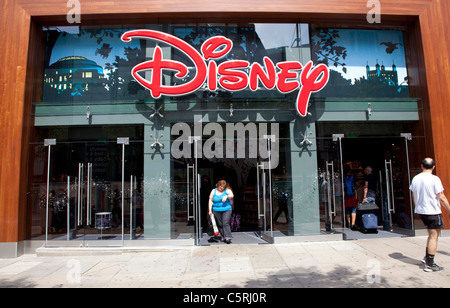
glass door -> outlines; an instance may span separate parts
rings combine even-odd
[[[131,176],[129,180],[125,181],[125,166],[123,158],[125,144],[118,144],[107,142],[85,142],[68,144],[69,152],[73,154],[71,162],[76,164],[76,168],[70,167],[68,172],[75,173],[75,176],[67,176],[68,197],[67,208],[68,212],[67,219],[68,232],[67,239],[76,242],[80,241],[82,246],[122,246],[125,239],[130,239],[130,233],[136,237],[136,221],[137,216],[136,211],[139,195],[136,182],[136,177]],[[133,195],[133,189],[135,194],[134,199]],[[133,199],[135,204],[133,209]]]
[[[267,146],[267,160],[258,162],[256,167],[257,171],[257,183],[256,187],[257,191],[258,209],[258,234],[261,238],[269,243],[274,243],[273,216],[273,207],[272,184],[272,152],[271,154],[272,143],[275,142],[275,135],[265,135],[260,142],[264,142]]]
[[[28,199],[32,216],[30,232],[33,239],[45,240],[47,246],[111,246],[123,245],[124,241],[142,236],[143,232],[143,144],[142,139],[143,127],[137,126],[118,127],[110,126],[67,127],[43,127],[36,130],[35,142],[31,143],[30,191]],[[130,138],[116,137],[124,132],[129,133]]]
[[[47,175],[47,182],[43,186],[40,204],[43,220],[41,225],[45,226],[45,236],[46,246],[123,246],[124,240],[135,239],[141,236],[143,231],[143,200],[138,177],[127,170],[125,154],[128,138],[118,138],[118,142],[55,142],[47,146],[49,155],[46,163]]]
[[[200,175],[198,172],[197,164],[195,163],[187,164],[186,181],[186,197],[187,219],[187,225],[194,225],[194,239],[195,245],[201,245],[201,241],[203,237],[202,219],[201,202],[202,202],[201,195],[201,180]]]
[[[258,163],[257,166],[257,185],[258,215],[258,234],[261,238],[270,243],[274,242],[273,236],[272,201],[271,177],[270,170],[266,170],[264,167],[264,164]]]
[[[390,139],[385,152],[384,169],[383,177],[379,177],[385,182],[381,187],[384,191],[381,196],[383,220],[383,229],[392,232],[411,236],[414,235],[413,211],[411,195],[409,188],[411,180],[408,149],[408,141],[413,140],[410,134],[403,134],[398,138],[394,138]]]
[[[319,159],[319,168],[318,179],[320,199],[320,214],[321,230],[324,232],[332,232],[339,231],[347,225],[344,218],[344,211],[345,205],[342,193],[342,183],[343,179],[342,168],[342,146],[341,142],[344,135],[339,134],[335,134],[330,138],[324,138],[319,140],[319,147],[320,151],[318,155]]]
[[[187,164],[187,175],[186,179],[187,187],[187,211],[188,223],[192,223],[194,226],[194,242],[196,246],[201,245],[201,241],[203,237],[202,219],[201,176],[198,170],[198,147],[202,147],[202,141],[200,137],[198,136],[191,137],[190,135],[189,141],[193,146],[194,160],[193,158],[192,162]]]
[[[101,166],[92,162],[78,163],[78,170],[76,200],[76,206],[74,210],[77,224],[76,232],[71,239],[77,241],[81,241],[84,246],[119,246],[123,245],[125,227],[125,211],[129,217],[125,200],[128,201],[129,192],[122,188],[121,181],[113,181],[105,176],[99,176],[104,172],[99,172]]]

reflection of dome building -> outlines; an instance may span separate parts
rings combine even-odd
[[[60,93],[66,90],[70,90],[72,96],[77,95],[82,95],[83,92],[87,92],[90,87],[104,86],[104,81],[103,68],[93,61],[92,61],[80,56],[72,56],[63,58],[52,64],[45,72],[44,80],[45,84],[55,89]]]
[[[377,62],[375,69],[376,70],[370,70],[370,69],[369,65],[366,66],[367,76],[367,81],[371,81],[375,80],[388,85],[393,86],[397,86],[398,84],[398,76],[397,69],[395,64],[392,65],[392,71],[388,71],[386,70],[384,65],[380,66]]]

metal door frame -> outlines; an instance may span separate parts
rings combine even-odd
[[[271,150],[271,144],[276,141],[276,135],[264,135],[263,139],[267,141],[268,164],[267,173],[263,163],[257,162],[256,168],[257,170],[257,184],[258,216],[259,228],[258,233],[259,237],[269,243],[274,243],[273,222],[273,206],[272,193]],[[266,215],[268,212],[268,218]]]
[[[383,221],[383,225],[384,229],[391,229],[389,231],[410,236],[414,236],[415,232],[412,200],[411,195],[411,191],[408,192],[409,196],[409,204],[411,215],[410,214],[411,225],[411,229],[400,228],[393,225],[392,214],[395,214],[395,204],[393,186],[393,178],[392,159],[386,159],[386,155],[383,159],[384,161],[384,167],[385,185],[383,185],[383,177],[380,169],[380,190],[386,189],[386,194],[387,211],[383,211],[384,203],[384,192],[381,193],[381,202],[380,209],[383,219],[384,220],[389,221],[389,226],[385,226]],[[411,181],[408,147],[408,140],[412,140],[412,136],[411,133],[401,133],[400,136],[373,136],[350,138],[353,139],[367,139],[374,138],[382,140],[403,138],[405,142],[406,169],[408,178],[408,188]],[[341,138],[345,138],[344,135],[337,134],[337,135],[333,135],[333,141],[336,141],[335,136],[339,137],[339,144],[341,164],[342,188],[343,186],[343,159]],[[343,197],[343,211],[345,211],[345,201]],[[344,216],[344,228],[345,226],[345,214]],[[389,217],[385,217],[386,213]]]
[[[414,217],[412,200],[411,191],[408,189],[409,198],[410,220],[411,229],[403,228],[395,226],[393,223],[392,215],[396,214],[395,210],[395,197],[393,183],[393,170],[392,159],[385,159],[385,169],[387,209],[388,218],[390,231],[396,233],[403,234],[409,236],[414,236],[415,234]],[[408,187],[410,186],[411,182],[411,178],[409,161],[408,144],[408,140],[412,140],[412,136],[411,133],[403,133],[399,136],[404,138],[405,144],[406,168],[407,169]]]
[[[199,247],[203,234],[201,219],[201,193],[200,195],[201,176],[198,172],[198,157],[197,152],[198,142],[202,140],[200,136],[189,136],[189,143],[194,144],[194,164],[187,164],[187,199],[188,223],[189,219],[193,219],[194,223],[194,244]],[[192,193],[192,215],[190,215],[190,192]],[[190,180],[192,180],[192,191],[190,191],[190,184]],[[190,172],[190,168],[192,171]]]
[[[333,227],[333,223],[338,213],[336,205],[337,204],[336,197],[336,186],[337,180],[335,176],[335,163],[333,160],[327,160],[325,163],[325,175],[328,187],[327,188],[327,205],[325,218],[329,219],[328,220],[328,224],[325,220],[325,227],[327,232],[335,232]],[[339,170],[341,186],[341,189],[343,189],[344,185],[342,143],[342,139],[346,136],[343,134],[332,134],[332,141],[338,143],[338,147],[339,149],[337,158],[340,162],[337,162],[336,168]],[[342,225],[344,229],[346,227],[345,210],[345,199],[342,193]]]
[[[48,147],[47,179],[46,194],[46,219],[45,246],[73,246],[73,243],[83,246],[124,246],[124,203],[124,199],[125,189],[124,185],[125,161],[125,146],[129,144],[129,137],[118,137],[116,143],[122,145],[122,172],[121,193],[122,221],[121,240],[91,240],[86,238],[86,228],[90,226],[93,220],[91,208],[92,204],[92,162],[78,164],[78,177],[67,176],[67,194],[66,192],[67,203],[66,230],[67,228],[66,240],[53,240],[49,241],[48,237],[49,223],[49,201],[50,179],[51,157],[51,146],[56,144],[56,139],[44,139],[44,146]],[[76,192],[73,208],[71,206],[71,183],[74,184]],[[75,236],[78,228],[83,228],[83,235],[81,241],[77,241]],[[132,237],[132,201],[130,201],[130,240]],[[71,211],[74,210],[74,225],[71,224]],[[133,180],[131,180],[130,192],[132,190]],[[86,181],[84,181],[85,172],[86,170]]]

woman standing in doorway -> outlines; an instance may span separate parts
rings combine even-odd
[[[221,180],[216,184],[216,188],[211,191],[209,199],[209,215],[214,214],[218,227],[219,231],[222,236],[224,243],[230,244],[232,239],[230,222],[231,218],[232,208],[231,203],[234,197],[233,193],[231,189],[227,188],[227,184],[225,180]]]

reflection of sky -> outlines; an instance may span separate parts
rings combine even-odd
[[[339,62],[343,61],[346,65],[347,70],[347,74],[344,74],[340,65],[336,69],[330,61],[330,68],[337,71],[342,74],[344,78],[354,80],[366,75],[366,65],[370,65],[370,70],[374,70],[378,60],[379,65],[384,64],[387,71],[391,71],[394,63],[397,67],[399,84],[401,83],[407,75],[406,68],[406,64],[404,48],[403,34],[401,31],[371,30],[354,30],[340,29],[339,32],[340,37],[336,39],[337,43],[336,45],[345,47],[347,51],[347,56],[345,60],[339,59]],[[383,42],[400,43],[394,51],[390,54],[386,52],[387,46],[379,44]]]
[[[297,34],[297,24],[255,24],[255,29],[258,36],[262,42],[265,49],[269,49],[286,46],[291,47],[295,41]],[[308,28],[306,24],[298,24],[299,28],[298,31],[299,35],[302,39],[301,45],[309,44]]]
[[[96,37],[91,38],[89,33],[84,33],[80,36],[76,34],[72,34],[60,35],[53,49],[50,61],[50,65],[62,58],[70,56],[81,56],[93,61],[104,68],[106,63],[114,63],[116,55],[122,58],[125,58],[124,53],[124,48],[127,47],[136,48],[136,47],[140,48],[139,40],[134,40],[130,43],[125,43],[121,41],[120,36],[128,30],[118,29],[114,29],[111,33],[115,34],[112,38],[108,35],[103,35],[101,43],[98,43]],[[104,44],[110,44],[112,48],[111,52],[106,60],[99,54],[95,54],[97,49],[101,48]]]

